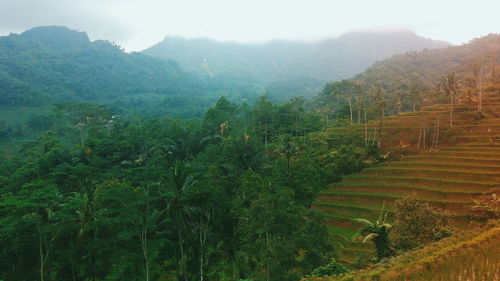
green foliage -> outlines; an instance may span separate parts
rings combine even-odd
[[[334,260],[331,261],[331,262],[326,265],[316,268],[312,273],[312,277],[321,277],[334,276],[339,277],[344,275],[350,272],[350,271],[340,264],[339,264]]]
[[[409,52],[405,54],[397,55],[389,59],[378,62],[364,72],[356,76],[352,80],[361,82],[366,88],[379,83],[383,83],[384,95],[388,102],[386,108],[387,113],[398,113],[398,99],[404,112],[417,109],[423,106],[433,105],[439,102],[444,103],[450,99],[438,93],[437,86],[442,78],[451,72],[455,72],[459,83],[459,94],[456,101],[470,102],[470,99],[466,97],[467,93],[466,80],[474,78],[474,71],[471,67],[471,62],[488,67],[499,63],[499,57],[495,55],[496,50],[500,37],[497,33],[472,40],[464,45],[432,50],[426,50],[418,52]],[[484,76],[484,81],[488,81],[485,91],[492,91],[498,82],[493,73]]]
[[[391,234],[392,240],[397,248],[404,250],[410,250],[428,243],[448,237],[451,233],[449,228],[450,220],[450,215],[440,209],[431,207],[429,203],[417,201],[414,196],[401,199],[396,201],[394,212],[396,219],[393,230]]]
[[[361,235],[363,242],[369,241],[373,241],[375,245],[377,252],[377,258],[380,262],[382,259],[391,257],[395,255],[395,250],[390,239],[390,233],[393,225],[386,223],[388,212],[384,213],[384,209],[385,205],[383,205],[379,217],[376,222],[371,222],[365,219],[355,219],[355,221],[359,223],[365,225],[359,229],[355,237]]]
[[[53,116],[58,116],[50,131],[45,133],[37,140],[25,143],[17,156],[4,158],[0,161],[0,243],[7,246],[0,250],[0,278],[12,280],[58,279],[131,280],[193,280],[202,277],[206,280],[298,280],[335,256],[333,245],[322,215],[309,208],[319,191],[341,175],[360,170],[368,150],[351,146],[339,146],[336,142],[322,148],[309,133],[322,127],[315,114],[306,110],[303,101],[298,99],[281,105],[274,104],[263,97],[255,106],[237,105],[222,97],[202,120],[186,120],[167,118],[131,122],[119,117],[109,107],[95,104],[64,103],[56,105]],[[228,121],[222,134],[220,125]]]

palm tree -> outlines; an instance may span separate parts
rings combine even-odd
[[[385,113],[385,102],[384,97],[382,91],[382,85],[380,82],[377,86],[373,86],[373,88],[375,92],[374,100],[378,108],[379,114],[379,118],[378,139],[378,147],[379,149],[382,141],[383,125],[383,120]]]
[[[378,260],[389,257],[393,256],[395,251],[391,246],[391,243],[389,237],[389,233],[393,225],[386,223],[388,212],[384,213],[384,208],[385,204],[383,204],[381,212],[376,222],[374,223],[369,221],[365,219],[355,219],[354,221],[364,225],[355,235],[355,238],[359,236],[363,237],[362,242],[373,241],[376,247],[377,251],[377,256]]]
[[[180,273],[183,279],[187,281],[186,268],[187,257],[186,257],[184,249],[184,238],[183,234],[186,230],[188,217],[193,213],[192,208],[185,203],[186,195],[186,191],[190,189],[195,183],[194,179],[188,172],[183,162],[177,160],[167,178],[166,191],[164,195],[166,200],[166,208],[165,210],[169,216],[174,221],[177,232],[180,255]]]
[[[292,141],[292,137],[290,135],[286,134],[282,135],[277,138],[277,147],[280,153],[284,154],[286,156],[287,162],[287,174],[289,174],[290,165],[290,161],[293,156],[297,153],[297,145]]]
[[[236,166],[242,170],[246,170],[251,169],[255,171],[260,169],[260,168],[266,159],[266,155],[261,144],[259,144],[256,140],[245,134],[240,138],[233,140],[230,145],[230,149],[233,162]]]
[[[444,91],[446,95],[450,97],[450,128],[454,127],[453,126],[453,119],[454,101],[457,96],[458,98],[459,92],[459,84],[456,73],[451,72],[447,74],[447,76],[442,78],[440,82],[438,84],[438,88],[443,90]]]

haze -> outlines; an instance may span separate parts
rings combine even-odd
[[[500,18],[496,14],[500,7],[500,3],[493,0],[459,1],[404,1],[398,0],[365,1],[359,0],[346,1],[326,0],[294,1],[276,0],[272,1],[258,0],[247,1],[237,0],[213,0],[209,1],[193,0],[174,1],[156,0],[84,0],[78,1],[56,0],[0,0],[0,35],[6,35],[12,32],[18,33],[35,26],[48,25],[61,25],[87,32],[92,39],[102,39],[114,41],[129,51],[139,51],[152,45],[169,35],[178,35],[188,37],[206,37],[223,41],[254,42],[262,42],[274,39],[305,40],[311,41],[329,37],[334,37],[346,32],[358,30],[378,30],[411,29],[421,36],[448,41],[454,44],[464,43],[473,38],[500,31]]]

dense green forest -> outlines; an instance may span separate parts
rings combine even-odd
[[[351,32],[335,38],[312,43],[305,43],[289,41],[273,41],[263,44],[245,44],[229,42],[219,42],[203,38],[193,39],[188,39],[180,37],[170,37],[141,52],[147,55],[177,61],[181,67],[187,71],[201,75],[216,81],[220,80],[238,87],[247,87],[254,88],[269,95],[271,99],[282,101],[297,96],[312,97],[328,82],[349,78],[363,71],[377,61],[405,52],[448,47],[450,43],[422,38],[411,31],[373,32],[366,32]]]
[[[170,95],[178,94],[195,95],[206,89],[201,82],[183,72],[175,62],[169,61],[158,61],[137,53],[129,54],[123,52],[118,46],[106,41],[90,41],[85,33],[54,26],[34,28],[21,34],[14,34],[0,38],[0,93],[2,106],[32,105],[47,104],[63,101],[101,101],[122,96],[144,94],[148,93]]]
[[[254,103],[259,95],[267,93],[271,100],[283,102],[294,96],[317,94],[327,81],[351,76],[366,68],[374,61],[397,53],[424,48],[442,47],[445,43],[421,38],[410,32],[382,33],[354,33],[315,44],[284,42],[274,42],[261,46],[220,43],[207,40],[187,40],[179,38],[170,38],[140,53],[126,53],[116,44],[103,40],[90,41],[86,33],[58,26],[35,27],[22,33],[0,37],[0,149],[13,151],[21,145],[23,141],[35,139],[54,124],[53,104],[64,102],[88,102],[106,104],[116,114],[128,119],[165,117],[202,118],[206,111],[223,95],[236,102]],[[169,55],[170,59],[153,59]],[[205,57],[209,62],[201,64]]]
[[[323,122],[315,113],[305,110],[302,98],[279,105],[261,97],[254,106],[239,105],[222,98],[199,120],[161,118],[138,122],[130,122],[114,115],[107,107],[94,104],[67,103],[58,105],[54,112],[60,121],[39,139],[25,144],[15,157],[3,159],[0,165],[0,280],[237,280],[242,279],[265,280],[296,280],[336,257],[335,249],[320,215],[309,208],[317,193],[329,183],[339,180],[342,175],[358,171],[379,158],[377,150],[363,145],[359,138],[325,138],[320,134],[308,134],[322,128]]]

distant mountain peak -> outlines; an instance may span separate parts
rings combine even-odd
[[[22,38],[30,40],[35,41],[47,47],[62,50],[72,49],[80,47],[90,43],[90,40],[87,33],[74,30],[68,28],[64,26],[42,26],[30,29],[20,34]]]

